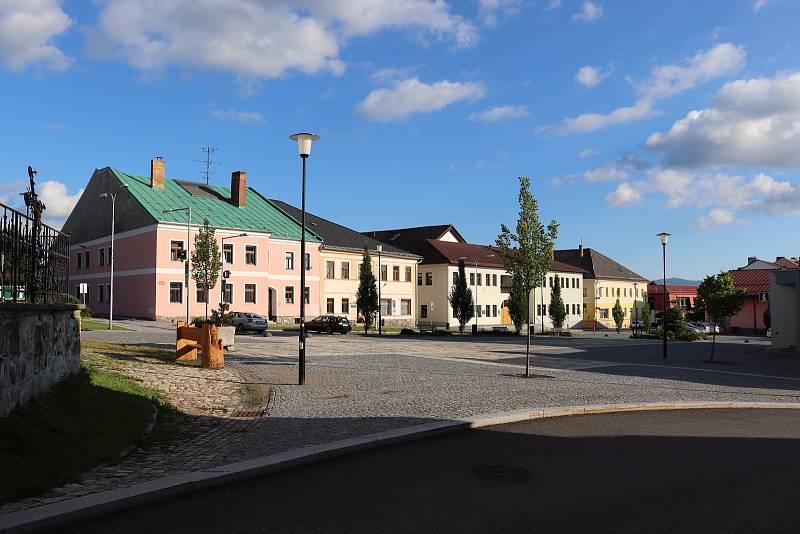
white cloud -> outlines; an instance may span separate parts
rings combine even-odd
[[[4,0],[0,5],[0,62],[12,70],[20,70],[29,65],[40,63],[55,71],[64,71],[74,62],[52,43],[53,39],[67,30],[73,22],[60,6],[61,0]]]
[[[496,106],[480,112],[474,112],[469,115],[469,120],[487,123],[519,118],[526,117],[530,114],[524,106]]]
[[[38,190],[40,198],[45,205],[46,209],[43,215],[43,221],[47,224],[56,228],[61,228],[65,219],[71,212],[77,202],[85,189],[82,188],[72,195],[68,194],[66,185],[60,181],[47,180],[38,185]]]
[[[760,11],[763,8],[767,5],[769,0],[756,0],[753,5],[753,10],[756,12]]]
[[[351,0],[347,2],[332,2],[325,0],[228,0],[224,2],[217,0],[109,0],[104,3],[96,27],[86,30],[92,37],[89,49],[99,56],[120,58],[136,68],[145,71],[158,71],[172,64],[230,72],[241,76],[261,79],[276,78],[293,71],[308,73],[327,72],[341,74],[346,66],[339,58],[340,48],[346,40],[388,29],[411,30],[415,36],[424,34],[452,42],[457,47],[471,46],[479,38],[474,25],[449,11],[448,5],[439,0]]]
[[[496,26],[500,18],[504,18],[516,14],[520,9],[522,4],[522,0],[479,0],[479,13],[484,24],[491,27]]]
[[[617,181],[627,180],[629,177],[629,173],[625,170],[614,163],[608,163],[583,172],[580,176],[585,182]]]
[[[605,200],[608,205],[614,207],[629,207],[641,201],[643,197],[643,192],[640,184],[634,184],[625,182],[618,185],[617,188],[606,196]]]
[[[231,109],[225,110],[218,110],[211,110],[211,115],[214,119],[250,123],[265,123],[265,119],[261,113],[253,111],[239,111]]]
[[[734,213],[729,210],[719,208],[715,208],[706,215],[699,217],[696,223],[696,226],[701,229],[709,229],[720,225],[731,224],[734,220]]]
[[[738,71],[744,66],[745,54],[743,47],[723,42],[706,51],[700,51],[687,61],[687,65],[658,65],[652,69],[650,77],[635,88],[639,99],[632,105],[618,108],[606,114],[590,113],[564,119],[563,123],[559,126],[543,128],[545,132],[553,132],[561,135],[577,132],[592,132],[613,125],[641,120],[651,117],[657,113],[653,108],[656,102],[693,88],[702,82]]]
[[[572,20],[587,23],[592,23],[602,18],[604,14],[603,6],[588,0],[582,3],[581,10],[572,16]]]
[[[451,82],[446,80],[428,84],[414,78],[396,82],[393,87],[374,90],[363,100],[357,105],[357,111],[367,119],[384,122],[405,118],[412,114],[436,111],[440,110],[449,105],[461,101],[470,101],[482,98],[485,92],[482,84],[471,82]]]
[[[599,154],[599,150],[588,148],[590,149],[584,149],[579,152],[579,157],[582,159],[589,157],[591,157]]]
[[[599,84],[607,75],[607,73],[603,72],[600,68],[592,66],[583,66],[577,71],[575,78],[579,83],[587,87],[593,87]]]
[[[659,151],[665,165],[693,168],[726,165],[738,165],[754,167],[792,168],[800,165],[800,72],[773,78],[760,78],[734,81],[723,86],[714,98],[715,107],[691,111],[683,118],[675,122],[668,131],[654,133],[646,140],[646,146]]]

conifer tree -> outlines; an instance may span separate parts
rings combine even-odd
[[[364,330],[366,334],[379,308],[377,285],[375,277],[372,271],[371,256],[370,257],[368,246],[364,243],[362,261],[359,273],[359,286],[357,290],[356,299],[357,310],[364,320]]]
[[[566,318],[566,310],[561,295],[561,290],[559,278],[560,277],[556,276],[554,285],[551,291],[551,294],[548,314],[551,320],[553,328],[557,330],[561,329]]]
[[[459,259],[458,268],[458,274],[455,285],[452,287],[448,297],[454,316],[459,321],[459,331],[462,335],[466,323],[474,317],[474,304],[472,292],[467,285],[464,259]]]

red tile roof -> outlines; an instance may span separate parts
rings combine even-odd
[[[774,271],[774,269],[738,269],[729,271],[733,278],[736,287],[746,288],[749,295],[756,295],[760,293],[764,293],[769,292],[769,273]]]
[[[676,295],[696,295],[697,293],[698,286],[688,285],[680,285],[666,284],[667,294]],[[663,285],[650,282],[648,285],[647,293],[654,294],[661,294],[663,290]]]

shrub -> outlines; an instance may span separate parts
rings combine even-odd
[[[417,335],[418,332],[416,330],[409,328],[402,328],[399,334],[400,335],[410,336],[411,335]]]

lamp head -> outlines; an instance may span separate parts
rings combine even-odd
[[[379,244],[376,246],[376,250],[379,252],[382,252],[383,247],[381,246],[383,245]]]
[[[297,142],[298,146],[298,152],[301,157],[306,157],[310,155],[312,142],[319,140],[319,136],[314,134],[302,132],[300,133],[292,134],[289,138]]]
[[[666,245],[668,241],[668,239],[671,235],[670,233],[662,232],[656,235],[660,238],[660,240],[662,245]]]

